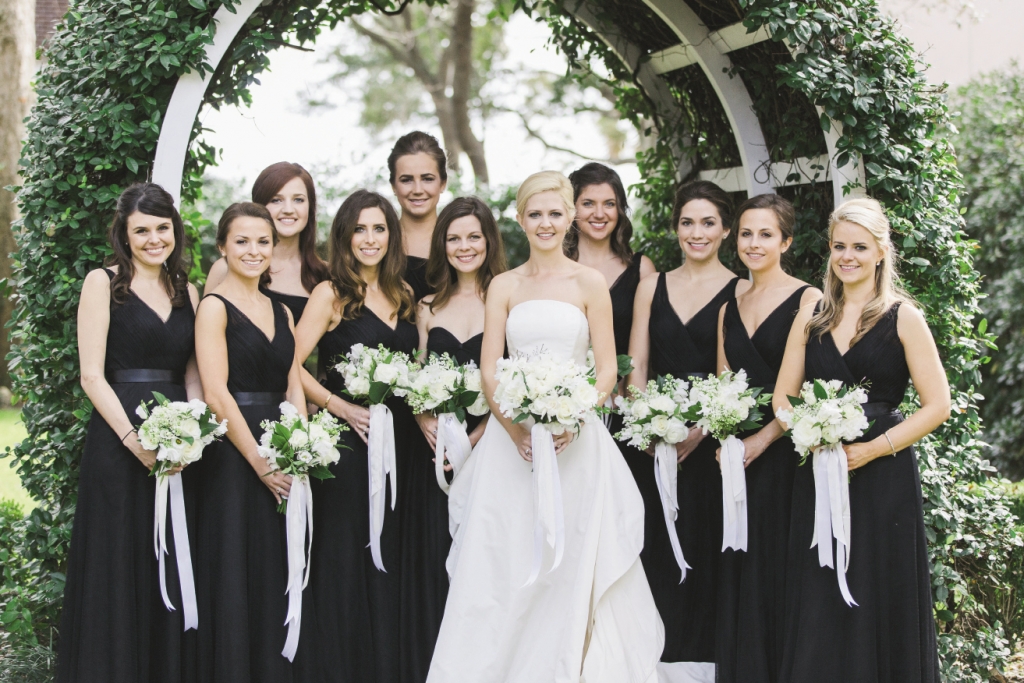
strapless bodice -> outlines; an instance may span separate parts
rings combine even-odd
[[[569,303],[555,300],[540,299],[520,302],[509,311],[506,324],[506,339],[511,354],[529,354],[544,351],[551,353],[557,359],[572,359],[581,364],[585,363],[590,343],[589,325],[585,314],[577,307]]]

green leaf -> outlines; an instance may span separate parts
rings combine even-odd
[[[139,162],[132,158],[129,157],[125,159],[125,164],[131,172],[137,174],[139,171]]]
[[[617,357],[617,374],[619,378],[623,378],[627,376],[631,373],[633,368],[632,361],[632,357],[626,354],[619,354]]]
[[[815,397],[819,400],[824,400],[828,398],[828,393],[826,388],[820,381],[816,379],[813,384],[813,392]]]
[[[390,384],[375,381],[371,381],[368,396],[370,404],[380,404],[384,402],[388,395],[391,388]]]

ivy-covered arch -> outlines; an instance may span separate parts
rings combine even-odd
[[[678,258],[673,239],[664,237],[673,187],[680,179],[707,177],[740,194],[774,190],[791,198],[800,210],[794,271],[813,280],[822,266],[824,217],[849,192],[868,192],[888,207],[905,264],[906,283],[925,308],[953,385],[956,416],[920,450],[940,638],[947,681],[980,681],[1009,654],[993,596],[1006,594],[1000,578],[1007,547],[1017,542],[1006,506],[986,478],[990,468],[981,457],[975,392],[987,338],[975,325],[979,288],[959,213],[960,178],[951,149],[938,135],[948,117],[939,92],[924,81],[912,47],[880,13],[873,0],[517,0],[518,7],[548,22],[555,42],[576,64],[600,58],[615,77],[621,112],[657,138],[640,156],[642,247],[663,265]],[[105,229],[120,190],[133,181],[152,178],[179,190],[186,205],[197,196],[203,169],[215,160],[194,116],[199,106],[244,103],[257,74],[269,65],[268,52],[286,42],[304,43],[353,14],[382,10],[376,0],[78,0],[58,28],[41,74],[24,153],[15,316],[16,349],[10,359],[29,437],[14,451],[25,486],[40,503],[22,530],[21,563],[8,565],[2,605],[4,628],[31,640],[56,623],[88,403],[79,385],[74,319],[82,278],[106,256]],[[216,57],[217,13],[239,28]]]

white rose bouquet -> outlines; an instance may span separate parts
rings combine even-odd
[[[645,451],[652,442],[656,443],[654,453],[655,477],[661,500],[666,524],[675,558],[681,571],[681,581],[685,579],[686,570],[690,568],[684,559],[675,524],[678,514],[678,471],[676,445],[689,435],[687,416],[694,404],[687,381],[676,379],[669,375],[649,381],[645,392],[633,386],[629,387],[629,397],[618,396],[615,402],[623,418],[623,428],[615,437]]]
[[[174,610],[166,589],[165,558],[167,554],[166,520],[169,502],[183,604],[184,630],[198,627],[197,607],[182,485],[180,474],[168,474],[172,469],[199,461],[205,447],[227,432],[227,420],[219,422],[206,403],[195,399],[189,402],[171,401],[158,392],[152,392],[157,406],[150,408],[151,402],[141,402],[135,413],[144,420],[137,430],[139,439],[144,448],[157,452],[156,462],[151,472],[157,479],[155,497],[154,546],[159,565],[159,581],[163,600],[168,610]]]
[[[406,390],[405,400],[414,413],[430,413],[438,417],[437,436],[435,447],[435,476],[440,487],[446,494],[450,488],[444,469],[445,464],[451,464],[453,475],[457,475],[472,449],[467,433],[466,415],[482,416],[488,413],[489,407],[482,391],[480,371],[473,362],[460,366],[449,354],[431,354],[425,366],[413,372]]]
[[[347,356],[342,356],[334,368],[344,378],[346,394],[355,399],[365,398],[369,405],[370,418],[367,439],[368,474],[370,495],[369,510],[371,555],[378,570],[384,571],[380,546],[380,538],[383,526],[385,507],[385,483],[390,482],[392,510],[397,503],[397,472],[393,415],[384,402],[391,396],[405,397],[412,377],[419,366],[405,353],[392,351],[380,344],[376,349],[355,343]]]
[[[306,542],[311,548],[313,532],[312,493],[309,480],[311,476],[321,480],[335,478],[327,467],[340,461],[340,453],[336,445],[342,432],[348,430],[348,426],[340,423],[328,411],[320,411],[311,420],[301,416],[295,406],[286,401],[280,404],[281,418],[276,421],[264,420],[261,426],[264,430],[258,448],[259,455],[268,460],[273,471],[280,471],[293,477],[289,497],[278,506],[278,511],[286,514],[286,540],[288,575],[286,592],[290,598],[285,622],[289,627],[282,655],[292,661],[297,651],[300,629],[302,592],[308,582],[310,567]]]
[[[771,394],[761,394],[761,389],[749,387],[745,370],[735,372],[727,371],[718,376],[694,379],[690,395],[697,405],[691,412],[698,426],[706,433],[710,433],[721,442],[720,461],[723,485],[724,532],[722,549],[746,550],[748,538],[746,492],[744,462],[744,444],[737,436],[739,432],[755,429],[760,426],[761,414],[759,408],[770,402]]]
[[[848,461],[841,443],[853,441],[865,433],[870,427],[862,406],[867,400],[867,393],[862,387],[847,387],[839,380],[816,381],[803,383],[799,397],[789,397],[792,410],[779,410],[776,416],[787,429],[803,464],[809,454],[813,454],[813,472],[815,484],[815,519],[811,547],[818,547],[819,566],[835,567],[841,594],[849,606],[857,605],[849,591],[845,575],[849,565],[851,532],[848,472]],[[836,556],[833,564],[832,538],[836,539]]]
[[[498,382],[494,398],[502,414],[516,423],[531,421],[531,453],[533,468],[533,490],[535,525],[535,538],[542,539],[535,547],[532,570],[526,585],[532,584],[539,576],[545,542],[554,548],[553,570],[559,566],[564,552],[564,516],[558,467],[552,435],[571,430],[577,433],[584,422],[596,418],[599,399],[594,371],[570,359],[558,360],[543,349],[533,353],[498,360],[495,377]]]

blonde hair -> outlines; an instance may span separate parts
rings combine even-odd
[[[871,198],[859,198],[845,201],[829,216],[828,241],[831,247],[836,226],[842,222],[854,223],[868,231],[884,254],[880,264],[876,267],[874,282],[875,295],[865,306],[850,345],[854,345],[898,302],[914,303],[912,297],[901,287],[896,263],[897,255],[891,242],[891,226],[880,203]],[[819,310],[808,323],[806,330],[808,337],[821,336],[835,328],[842,319],[845,295],[844,284],[836,275],[832,267],[831,257],[824,277],[823,294]]]
[[[571,184],[567,177],[561,173],[554,171],[542,171],[530,175],[519,187],[516,197],[516,207],[517,213],[520,217],[524,216],[527,203],[533,196],[545,192],[554,192],[558,194],[568,212],[570,222],[575,216],[575,209],[573,189]]]

